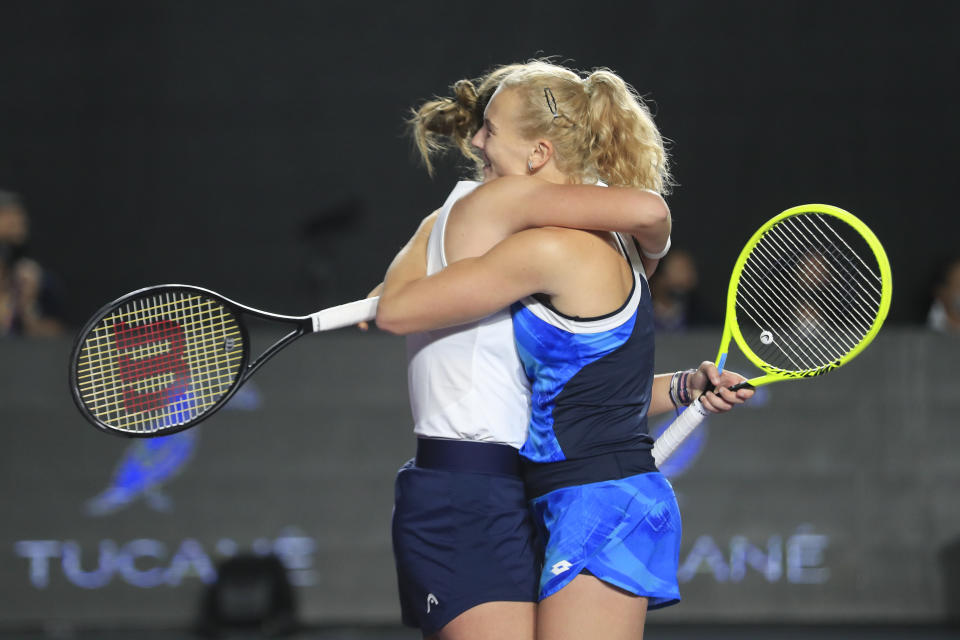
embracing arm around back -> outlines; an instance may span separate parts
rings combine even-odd
[[[533,293],[554,294],[570,275],[572,261],[566,259],[571,243],[576,241],[571,231],[562,229],[530,229],[512,235],[481,256],[462,259],[429,276],[425,276],[424,259],[417,239],[425,226],[421,225],[421,229],[393,261],[385,277],[376,319],[379,328],[395,334],[405,334],[457,325],[483,318]]]
[[[537,275],[540,286],[548,279],[571,290],[571,275],[582,277],[582,272],[571,273],[577,251],[591,252],[598,236],[574,229],[618,230],[633,235],[643,249],[661,251],[670,233],[670,212],[660,195],[640,189],[554,183],[531,176],[504,176],[481,185],[454,204],[445,225],[444,250],[448,264],[444,272],[465,259],[480,258],[503,241],[504,246],[477,264],[464,265],[444,277],[435,274],[422,284],[413,281],[426,275],[426,246],[436,214],[428,217],[406,247],[397,256],[387,271],[376,324],[382,329],[397,333],[409,333],[453,325],[482,318],[531,293],[558,294],[555,290],[535,287],[529,276]],[[549,225],[566,228],[549,230]],[[494,299],[500,306],[491,306]]]
[[[585,289],[584,281],[596,280],[590,268],[584,268],[584,257],[589,254],[596,260],[604,258],[597,251],[597,235],[560,228],[531,229],[514,234],[480,257],[463,259],[432,275],[425,276],[425,244],[434,220],[428,217],[413,238],[392,263],[385,279],[377,316],[378,327],[391,333],[404,334],[456,325],[482,318],[534,293],[546,293],[561,305],[571,290]],[[704,361],[686,382],[692,398],[700,397],[704,408],[713,413],[727,411],[749,399],[754,390],[746,388],[733,392],[728,388],[746,379],[733,371],[718,372],[713,362]],[[673,372],[655,376],[651,397],[650,416],[674,410],[668,389]],[[709,383],[715,387],[714,391],[704,392]],[[614,285],[612,295],[618,295]]]
[[[482,318],[534,293],[550,294],[556,304],[563,305],[572,291],[591,290],[590,298],[597,297],[598,289],[589,285],[596,282],[596,275],[589,266],[610,257],[598,251],[601,235],[561,228],[530,229],[513,234],[480,256],[461,259],[433,275],[426,276],[426,246],[436,218],[434,214],[425,219],[416,233],[393,261],[385,277],[377,314],[377,326],[390,333],[403,334],[457,325]],[[729,387],[746,379],[731,371],[718,372],[712,362],[704,362],[689,379],[688,388],[693,398],[700,396],[704,407],[711,412],[725,412],[753,396],[752,388],[730,392]],[[668,389],[672,373],[655,376],[650,416],[673,410]],[[619,289],[610,278],[605,278],[607,294],[617,300],[628,289],[624,280]],[[601,295],[599,304],[609,306],[612,300]],[[602,309],[585,309],[588,315],[602,313]],[[717,390],[704,393],[709,381]]]
[[[671,231],[670,211],[662,197],[654,192],[637,188],[600,186],[583,184],[559,184],[528,176],[505,176],[485,183],[456,203],[447,226],[446,247],[448,254],[460,254],[464,257],[480,255],[497,243],[513,233],[531,228],[551,226],[602,231],[619,231],[633,236],[644,251],[653,255],[663,250]]]
[[[427,247],[431,232],[437,219],[439,211],[435,211],[422,220],[417,230],[411,238],[395,257],[389,267],[383,282],[375,290],[381,297],[381,303],[387,286],[388,278],[393,284],[391,291],[395,298],[396,282],[406,282],[425,277],[427,268]],[[379,305],[378,307],[378,327],[380,322]]]

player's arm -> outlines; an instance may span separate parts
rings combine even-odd
[[[645,189],[577,184],[557,184],[527,176],[505,176],[483,184],[456,203],[454,208],[455,216],[463,216],[466,220],[477,218],[498,226],[505,235],[529,228],[552,226],[593,230],[619,231],[632,235],[647,254],[656,255],[664,250],[671,231],[671,218],[668,206],[660,195]]]
[[[381,292],[383,287],[382,281],[367,294],[366,298],[370,298],[379,296]],[[357,327],[362,331],[368,331],[369,327],[369,321],[362,321],[357,324]]]
[[[438,216],[438,211],[434,211],[423,220],[414,234],[397,254],[388,269],[388,273],[394,272],[396,278],[404,280],[419,278],[426,276],[427,254],[427,247],[430,235]],[[374,289],[381,296],[386,283],[384,282]]]
[[[426,273],[427,255],[427,246],[431,232],[439,214],[438,209],[422,220],[414,234],[397,254],[389,267],[397,273],[398,277],[409,278],[423,277]],[[381,282],[368,293],[367,298],[381,296],[385,284]],[[357,326],[364,331],[368,330],[369,322],[360,322]]]
[[[749,399],[754,393],[753,388],[743,388],[736,391],[730,391],[730,387],[747,380],[744,376],[731,371],[719,372],[714,363],[705,360],[698,368],[682,379],[686,387],[686,396],[692,401],[700,396],[702,406],[711,413],[721,413],[727,411]],[[670,385],[675,373],[657,374],[654,378],[651,394],[651,402],[647,413],[651,416],[677,409],[671,398]],[[708,383],[713,385],[714,390],[706,391]]]
[[[379,328],[395,334],[405,334],[451,326],[483,318],[530,294],[541,292],[551,295],[566,275],[561,265],[565,254],[564,235],[570,232],[553,229],[530,229],[510,236],[482,256],[462,259],[429,276],[424,276],[425,271],[416,267],[401,252],[390,266],[385,277],[376,319]],[[418,250],[412,245],[411,253]]]

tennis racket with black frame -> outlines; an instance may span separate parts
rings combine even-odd
[[[731,388],[756,387],[775,382],[820,376],[848,363],[865,349],[879,332],[891,303],[892,283],[890,265],[882,245],[870,229],[853,214],[831,205],[811,204],[790,208],[765,223],[750,239],[737,259],[729,284],[724,327],[716,364],[722,372],[732,338],[750,361],[765,373]],[[662,464],[709,414],[697,398],[658,438],[652,451],[657,465]]]
[[[108,304],[95,313],[78,334],[71,355],[69,376],[73,397],[83,416],[103,431],[134,437],[157,437],[193,427],[223,407],[242,384],[279,351],[305,334],[332,330],[374,319],[379,298],[373,297],[329,308],[304,316],[288,316],[271,313],[245,306],[207,289],[189,285],[167,284],[136,290]],[[257,317],[287,326],[290,330],[252,361],[247,317]]]

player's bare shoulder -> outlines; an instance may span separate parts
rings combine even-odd
[[[514,229],[509,222],[509,201],[504,190],[495,185],[499,179],[478,186],[475,190],[459,199],[453,206],[448,216],[444,231],[444,246],[448,261],[452,262],[482,255],[511,234]]]

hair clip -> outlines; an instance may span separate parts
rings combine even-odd
[[[557,108],[557,102],[552,91],[549,87],[544,88],[544,93],[548,108],[552,114],[554,119],[558,118],[560,115]]]

